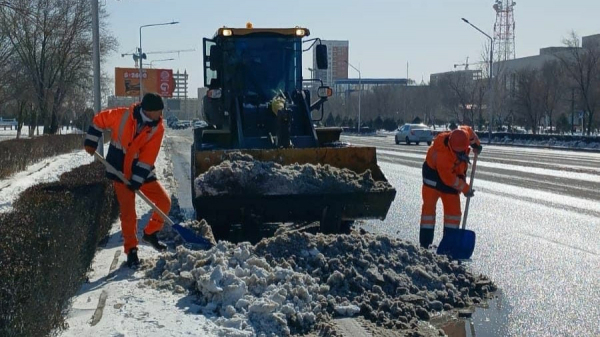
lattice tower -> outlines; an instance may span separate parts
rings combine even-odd
[[[496,20],[494,26],[494,51],[495,61],[503,61],[513,59],[516,57],[515,48],[515,30],[514,9],[516,2],[512,0],[495,0],[493,7],[496,12]]]

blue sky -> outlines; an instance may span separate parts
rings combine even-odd
[[[470,63],[480,60],[483,47],[488,41],[484,36],[462,21],[462,16],[491,35],[496,14],[492,7],[494,0],[319,0],[288,1],[252,0],[104,0],[99,3],[108,10],[110,30],[120,43],[118,52],[108,56],[102,70],[114,76],[114,67],[134,67],[131,56],[121,57],[121,53],[133,53],[139,44],[139,29],[141,25],[173,21],[180,21],[178,25],[151,27],[142,29],[142,47],[145,52],[195,49],[195,51],[176,54],[148,54],[148,61],[171,58],[176,60],[152,63],[155,68],[169,68],[188,72],[190,82],[189,97],[197,97],[197,87],[202,87],[202,37],[213,37],[217,28],[222,26],[243,27],[249,20],[256,27],[287,27],[302,26],[310,29],[311,36],[327,40],[349,40],[349,62],[361,69],[363,78],[397,77],[405,78],[408,70],[409,77],[419,82],[423,79],[427,82],[431,73],[450,71],[455,63],[463,63],[468,55]],[[541,47],[562,45],[562,39],[574,30],[581,36],[600,33],[597,16],[600,11],[600,0],[543,1],[539,0],[518,0],[515,9],[516,57],[535,55]],[[312,64],[312,54],[307,52],[304,59],[305,68]],[[356,72],[350,69],[349,77],[358,77]],[[304,70],[307,77],[310,71]]]

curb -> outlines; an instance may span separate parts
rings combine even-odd
[[[525,148],[540,149],[559,150],[575,152],[594,153],[600,153],[600,149],[588,148],[580,148],[562,147],[554,146],[536,145],[516,144],[494,143],[495,142],[489,143],[485,140],[481,140],[482,145],[492,145],[496,146],[515,147]]]

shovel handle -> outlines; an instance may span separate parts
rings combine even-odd
[[[478,156],[477,152],[475,152],[470,176],[470,188],[472,191],[473,187],[473,184],[475,173]],[[467,197],[463,219],[461,228],[464,230],[466,226],[470,202],[471,197]]]
[[[97,152],[94,152],[94,157],[98,160],[103,163],[109,172],[115,175],[126,185],[130,185],[130,183],[125,177],[122,172],[117,170],[101,155]],[[174,225],[174,222],[161,210],[149,199],[139,190],[135,190],[135,193],[142,199],[157,213],[163,218],[165,222],[172,226]]]

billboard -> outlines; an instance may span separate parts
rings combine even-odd
[[[157,93],[163,97],[172,97],[175,86],[172,69],[143,69],[142,72],[144,92],[153,92]],[[138,97],[140,88],[139,77],[139,69],[135,68],[115,68],[115,96],[123,96]]]

